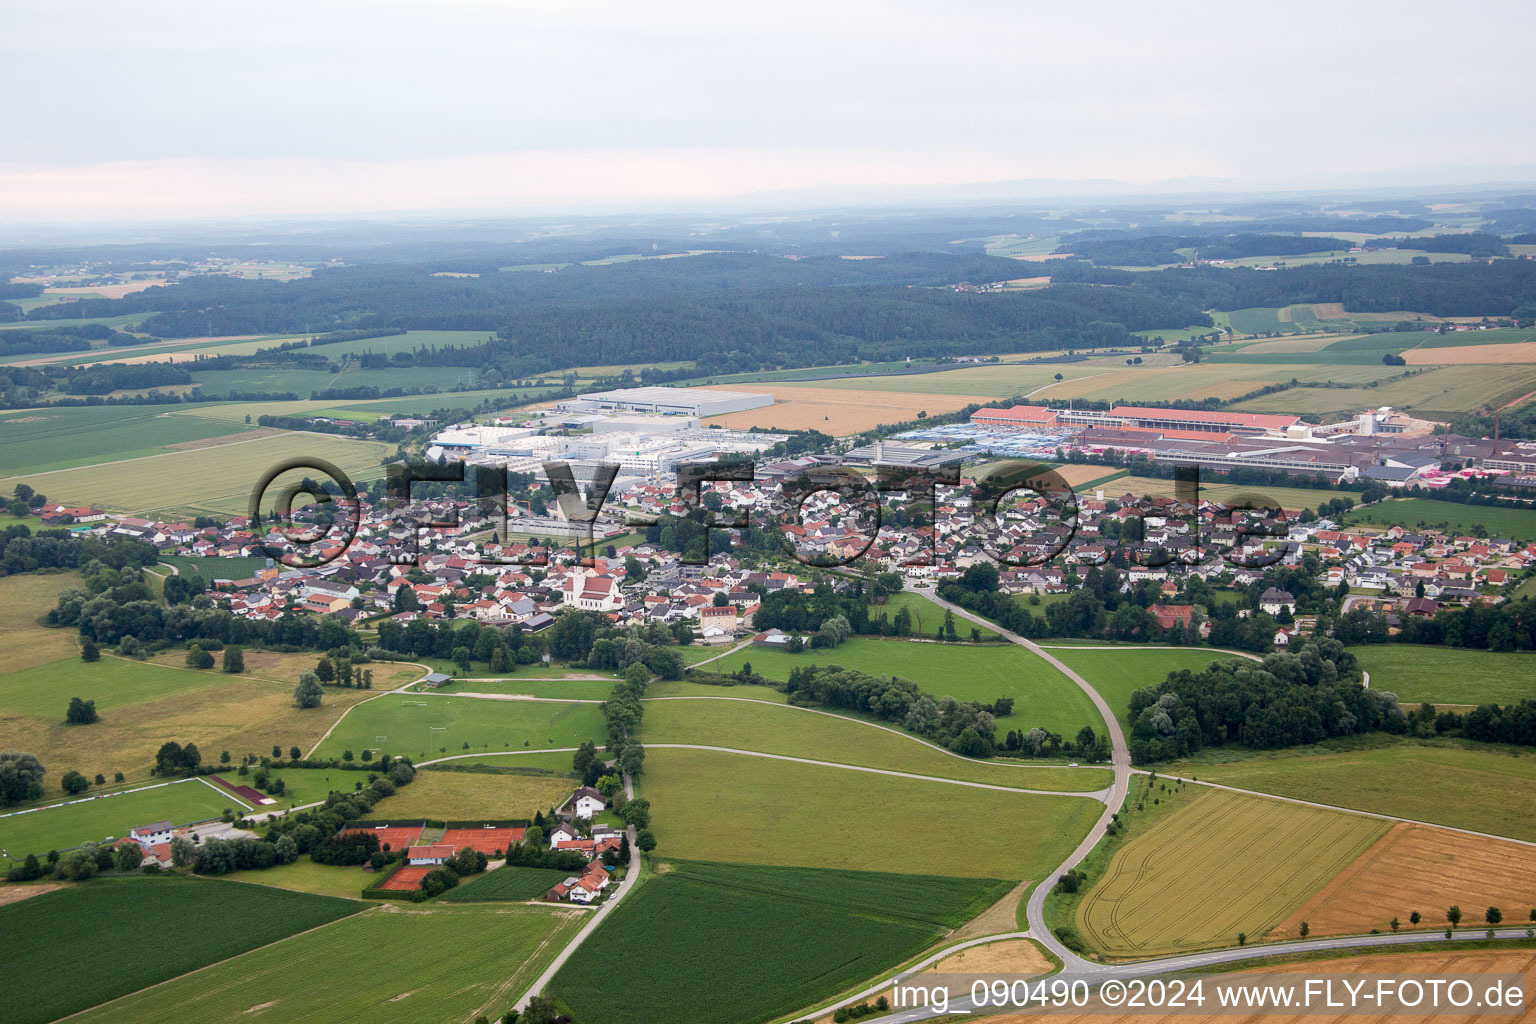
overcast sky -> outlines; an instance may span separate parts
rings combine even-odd
[[[852,200],[896,194],[904,186],[1021,181],[1118,181],[1156,189],[1192,176],[1243,188],[1536,180],[1532,45],[1536,8],[1527,3],[1169,3],[895,2],[774,0],[768,3],[263,0],[259,3],[6,0],[0,20],[0,221],[125,220],[254,214],[699,208],[810,197]]]

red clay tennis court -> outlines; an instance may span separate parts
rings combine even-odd
[[[422,881],[428,873],[434,870],[434,866],[406,866],[399,869],[381,883],[377,888],[393,891],[414,891],[419,889]]]
[[[387,845],[391,851],[403,850],[417,843],[423,832],[422,826],[384,826],[380,827],[353,827],[344,830],[346,834],[362,833],[373,834],[378,838],[381,850]]]
[[[520,827],[448,828],[439,843],[453,846],[457,849],[467,847],[488,855],[498,851],[505,851],[511,844],[521,841],[526,830]]]

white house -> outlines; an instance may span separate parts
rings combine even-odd
[[[146,848],[161,844],[169,843],[172,838],[173,825],[168,821],[164,820],[150,824],[131,828],[127,836]]]
[[[572,825],[560,824],[553,827],[549,834],[550,849],[556,849],[560,843],[574,841],[580,836],[577,831]]]
[[[1279,615],[1282,609],[1294,613],[1295,609],[1295,600],[1293,595],[1286,591],[1275,588],[1267,588],[1260,597],[1260,609],[1264,612],[1271,615]]]
[[[419,866],[440,865],[452,858],[455,852],[455,847],[451,845],[424,845],[422,846],[413,846],[408,849],[408,863],[412,866]]]
[[[600,611],[613,611],[622,606],[623,601],[617,578],[600,574],[592,575],[576,572],[567,577],[561,592],[563,604],[585,610]]]
[[[566,804],[577,817],[590,819],[603,811],[606,805],[606,801],[600,792],[591,787],[583,786],[575,791]]]

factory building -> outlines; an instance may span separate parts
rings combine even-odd
[[[583,394],[557,403],[559,410],[573,412],[641,413],[688,416],[703,418],[765,407],[773,404],[773,397],[767,394],[696,388],[674,388],[655,386],[646,386]]]

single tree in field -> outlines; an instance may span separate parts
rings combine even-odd
[[[1499,925],[1502,921],[1502,913],[1499,907],[1493,906],[1489,906],[1485,913],[1485,922],[1491,925]]]
[[[1411,924],[1417,926],[1422,920],[1421,914],[1417,911],[1412,911],[1409,918]]]
[[[66,793],[73,795],[81,793],[88,789],[91,781],[81,773],[75,770],[71,770],[63,774],[60,781],[61,787]]]
[[[1397,932],[1400,927],[1400,922],[1398,918],[1394,916],[1390,921],[1389,924],[1393,932]]]
[[[244,672],[243,649],[238,645],[231,645],[224,648],[222,663],[222,672],[236,674]]]
[[[1245,932],[1239,932],[1237,937],[1239,946],[1245,946],[1247,937]]]
[[[309,709],[319,707],[323,701],[324,690],[314,673],[306,672],[301,675],[297,686],[294,691],[294,698],[300,708]]]
[[[332,682],[336,678],[336,673],[333,664],[329,658],[321,657],[317,663],[314,671],[319,681],[323,684]]]
[[[1451,905],[1446,912],[1446,918],[1452,928],[1457,927],[1462,917],[1462,913],[1461,908],[1457,905]]]
[[[100,651],[98,645],[91,638],[87,638],[82,642],[81,655],[82,660],[86,662],[95,662],[100,660]]]
[[[99,721],[99,715],[95,707],[94,700],[84,700],[78,697],[73,697],[67,707],[66,720],[69,724],[76,725],[92,724]]]
[[[1307,938],[1310,932],[1310,927],[1308,921],[1301,921],[1299,928],[1299,936],[1304,939]]]
[[[289,752],[290,760],[299,760],[303,757],[301,749],[297,746],[291,746]]]

